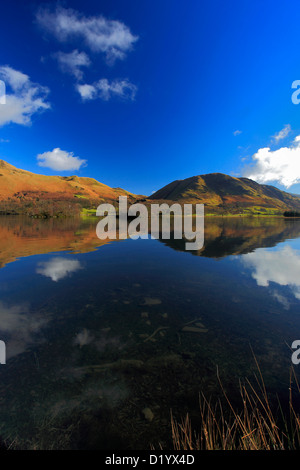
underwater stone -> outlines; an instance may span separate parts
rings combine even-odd
[[[150,408],[147,407],[143,409],[142,412],[143,413],[146,420],[150,422],[153,420],[154,416],[154,415]]]
[[[204,333],[208,332],[208,329],[196,327],[192,327],[186,326],[182,328],[182,331],[189,332],[200,333]]]
[[[158,305],[162,303],[162,301],[161,300],[157,298],[146,297],[145,296],[143,305],[147,305],[149,306],[154,305]]]

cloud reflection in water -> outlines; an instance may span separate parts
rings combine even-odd
[[[62,257],[56,257],[46,262],[42,262],[38,264],[38,268],[36,270],[37,273],[47,277],[51,278],[52,281],[57,282],[61,280],[75,272],[83,268],[81,264],[78,260],[64,258]]]
[[[243,255],[241,260],[243,264],[253,270],[252,274],[252,278],[256,280],[258,286],[263,286],[268,287],[271,281],[272,282],[281,286],[288,286],[296,299],[300,300],[300,251],[294,249],[287,245],[278,250],[260,249],[256,250],[255,252]],[[289,303],[286,298],[275,290],[272,295],[282,304],[285,309],[289,309]]]

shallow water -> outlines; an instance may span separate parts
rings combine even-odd
[[[0,217],[0,339],[5,341],[7,349],[7,365],[0,365],[0,435],[16,446],[23,448],[47,448],[150,449],[150,445],[171,448],[170,411],[178,418],[189,412],[196,427],[199,419],[199,392],[215,400],[223,395],[217,377],[217,368],[225,390],[234,402],[238,403],[239,380],[247,377],[251,379],[256,370],[253,352],[259,364],[271,397],[278,395],[283,401],[288,399],[288,393],[292,342],[300,337],[300,220],[261,218],[205,218],[205,246],[197,252],[185,251],[183,240],[144,240],[100,241],[95,234],[96,219],[36,220],[17,217]]]

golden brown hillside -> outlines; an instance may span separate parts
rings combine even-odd
[[[19,197],[22,195],[25,197],[35,197],[40,194],[46,198],[50,197],[63,198],[80,196],[84,196],[88,198],[97,200],[100,198],[114,200],[118,198],[120,194],[133,195],[126,191],[119,188],[115,189],[103,184],[92,178],[73,176],[66,177],[58,176],[48,176],[36,174],[23,170],[17,168],[0,159],[0,200],[4,200],[10,197]]]
[[[24,212],[29,211],[34,213],[34,209],[37,208],[37,212],[42,211],[45,205],[48,211],[50,202],[59,210],[66,212],[70,209],[74,210],[75,207],[95,207],[104,201],[117,201],[120,195],[126,195],[130,198],[135,199],[135,195],[120,188],[112,188],[92,178],[73,176],[64,177],[60,176],[48,176],[36,174],[23,170],[17,168],[0,159],[0,212]]]

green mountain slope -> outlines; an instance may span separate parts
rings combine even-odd
[[[182,203],[204,203],[206,208],[206,212],[219,213],[259,213],[264,214],[275,213],[282,213],[286,210],[300,210],[300,199],[296,196],[280,190],[272,186],[259,184],[254,181],[247,178],[238,178],[219,173],[214,173],[203,175],[195,176],[182,180],[173,181],[150,196],[150,200],[163,200],[176,201]]]

